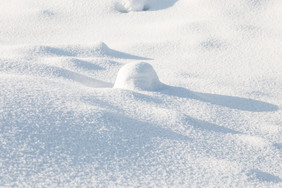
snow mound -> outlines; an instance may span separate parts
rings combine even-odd
[[[116,7],[118,11],[123,12],[141,11],[143,11],[147,9],[147,0],[122,0],[124,1],[120,1],[122,2],[116,5],[118,6]]]
[[[138,62],[140,63],[131,63],[127,64],[120,69],[118,73],[114,88],[118,88],[132,90],[144,90],[153,91],[159,89],[163,84],[160,82],[158,77],[155,71],[151,65],[147,63],[143,62]]]
[[[123,13],[135,12],[144,11],[153,11],[162,10],[173,6],[178,0],[119,0],[115,5],[116,10]]]

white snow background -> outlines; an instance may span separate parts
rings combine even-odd
[[[282,162],[281,158],[282,136],[282,0],[274,0],[111,0],[0,0],[0,187],[201,187],[282,187]],[[120,78],[115,81],[119,73]]]

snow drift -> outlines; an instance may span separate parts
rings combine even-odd
[[[139,0],[124,1],[120,0],[0,0],[0,187],[189,187],[282,187],[282,165],[281,161],[282,135],[282,78],[281,74],[282,66],[282,0],[276,0]],[[123,5],[120,10],[117,4]]]

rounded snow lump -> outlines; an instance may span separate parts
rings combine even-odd
[[[131,11],[143,11],[145,7],[146,1],[147,0],[123,0],[123,5],[126,10],[130,12]]]
[[[151,91],[159,89],[162,85],[155,71],[151,65],[147,63],[143,62],[138,62],[140,63],[129,63],[125,65],[119,70],[114,87],[114,88],[118,88],[132,90],[146,90]]]

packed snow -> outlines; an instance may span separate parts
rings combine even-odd
[[[282,1],[278,0],[97,0],[48,0],[0,0],[0,183],[0,187],[183,187],[282,187],[282,109]]]

